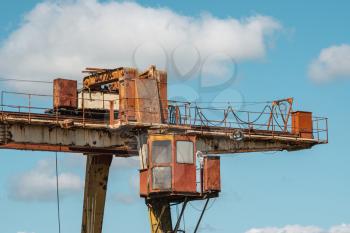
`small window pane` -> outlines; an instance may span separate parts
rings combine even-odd
[[[171,142],[170,140],[166,140],[164,141],[154,141],[152,144],[152,161],[154,164],[169,163],[171,162]]]
[[[152,188],[156,190],[167,190],[171,189],[171,180],[172,182],[171,175],[171,167],[154,167],[152,170],[152,178],[153,176]]]
[[[180,163],[184,163],[193,164],[194,162],[194,153],[193,142],[187,141],[177,141],[176,145],[177,157],[177,162]]]

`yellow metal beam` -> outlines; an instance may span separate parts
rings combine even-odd
[[[101,233],[102,231],[103,219],[105,203],[107,187],[108,180],[109,170],[113,155],[87,155],[86,172],[85,184],[84,201],[82,227],[81,233]]]
[[[172,226],[171,211],[169,202],[165,198],[164,200],[160,199],[156,199],[158,200],[152,200],[147,203],[148,207],[149,214],[151,227],[151,233],[168,233],[172,232]]]

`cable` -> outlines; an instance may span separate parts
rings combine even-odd
[[[213,104],[211,103],[220,104],[229,104],[233,103],[242,104],[270,104],[274,102],[275,101],[209,101],[211,102],[205,101],[195,101],[195,103],[200,104]],[[191,103],[189,102],[179,101],[177,100],[172,99],[168,101],[179,103]]]
[[[51,84],[54,82],[49,81],[33,80],[20,79],[6,78],[0,78],[0,82],[10,82],[8,81],[12,82],[10,81],[15,82],[24,82],[39,83]]]
[[[185,211],[183,214],[183,231],[186,232],[186,228],[185,215]]]
[[[0,77],[0,82],[25,82],[36,83],[49,84],[53,84],[53,81],[47,81],[39,80],[23,79],[10,78],[6,78]],[[81,82],[79,82],[76,84],[83,85],[83,83]]]
[[[58,226],[58,233],[61,233],[61,227],[60,210],[60,202],[59,189],[59,185],[58,168],[58,156],[56,151],[55,154],[55,160],[56,176],[56,194],[57,206],[57,210]]]
[[[213,200],[208,208],[206,208],[206,210],[210,210],[213,206],[215,203],[217,199],[216,198],[212,198]],[[200,209],[197,207],[196,207],[190,203],[189,203],[191,207],[195,210],[199,212],[202,212],[202,209]]]
[[[210,210],[213,206],[215,203],[217,199],[215,197],[211,204],[206,210]]]

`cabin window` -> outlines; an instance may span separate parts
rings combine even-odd
[[[177,162],[180,163],[193,164],[194,162],[194,149],[193,142],[189,141],[177,141],[176,144],[176,149],[177,153],[176,154]]]
[[[162,141],[153,141],[152,146],[152,160],[153,164],[158,164],[171,163],[171,141],[169,140],[164,140]]]
[[[154,167],[152,170],[152,188],[155,190],[167,190],[171,189],[171,183],[172,179],[171,172],[171,167]]]

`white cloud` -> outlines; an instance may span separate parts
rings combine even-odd
[[[54,160],[40,160],[34,168],[17,176],[12,177],[9,182],[8,196],[12,199],[22,201],[51,201],[56,200],[56,181]],[[59,174],[59,190],[62,198],[76,194],[83,193],[84,183],[80,176],[69,172],[63,172]],[[114,195],[112,199],[123,203],[134,202],[137,197],[139,184],[139,180],[138,175],[129,175],[127,183],[131,190],[131,195],[122,193]],[[114,157],[111,167],[111,172],[120,171],[126,171],[131,169],[136,171],[139,167],[139,161],[138,157],[124,158]],[[83,157],[78,157],[74,156],[68,157],[64,157],[61,161],[60,169],[64,170],[85,170],[86,159]]]
[[[343,224],[343,225],[334,226],[327,230],[314,226],[308,226],[292,225],[288,225],[284,227],[279,228],[277,227],[255,228],[246,231],[246,233],[350,233],[350,225]]]
[[[132,175],[129,180],[129,186],[130,186],[132,190],[134,190],[138,192],[139,191],[140,183],[139,174],[135,174],[137,175]]]
[[[350,233],[350,224],[343,224],[341,225],[332,227],[329,231],[329,233]]]
[[[54,167],[54,164],[47,160],[41,160],[34,169],[31,170],[13,178],[11,181],[9,193],[10,198],[17,200],[26,201],[48,201],[55,200],[56,196],[56,179]],[[61,197],[64,197],[71,194],[83,192],[83,182],[79,176],[71,173],[60,173],[59,176],[59,189]]]
[[[139,157],[131,157],[127,158],[121,157],[114,157],[112,161],[111,168],[112,170],[129,169],[135,169],[135,170],[139,168],[140,166],[140,162]]]
[[[223,19],[215,17],[207,13],[196,17],[181,15],[167,8],[158,8],[147,7],[131,2],[118,2],[110,1],[103,3],[93,0],[79,0],[75,1],[48,1],[38,4],[31,12],[26,15],[22,24],[2,44],[0,51],[0,71],[1,75],[26,79],[33,79],[50,80],[56,77],[81,78],[80,70],[88,66],[116,67],[121,66],[138,66],[143,69],[151,64],[155,64],[164,69],[173,63],[182,76],[192,69],[199,59],[202,63],[205,58],[214,54],[224,54],[237,60],[258,59],[263,58],[270,43],[269,38],[282,28],[279,22],[268,16],[256,15],[242,19],[228,18]],[[215,70],[218,64],[214,62]],[[33,85],[27,87],[33,89]]]
[[[125,157],[127,158],[121,157],[113,157],[112,163],[110,169],[112,171],[122,170],[127,169],[132,169],[136,170],[138,169],[140,165],[140,161],[138,156],[134,156],[136,157]],[[69,170],[74,170],[79,169],[85,171],[86,165],[86,156],[78,156],[75,154],[67,154],[61,162],[63,167]]]
[[[216,227],[213,226],[209,224],[203,224],[199,226],[198,231],[199,232],[201,233],[204,232],[202,233],[207,232],[222,232],[221,230]],[[193,229],[194,231],[194,228]]]
[[[319,82],[323,82],[338,78],[350,78],[350,45],[344,44],[340,45],[337,45],[326,48],[321,51],[318,57],[310,64],[309,69],[309,75],[312,80]]]
[[[305,226],[293,225],[289,225],[282,228],[273,227],[261,228],[255,228],[251,229],[245,233],[325,233],[323,230],[317,227],[313,226]]]

